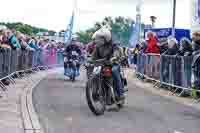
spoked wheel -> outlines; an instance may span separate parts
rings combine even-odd
[[[88,105],[90,109],[95,115],[100,116],[98,115],[103,115],[105,110],[105,100],[103,94],[103,92],[101,88],[98,88],[98,81],[94,79],[90,79],[87,83],[86,90],[86,97]]]

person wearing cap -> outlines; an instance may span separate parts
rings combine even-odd
[[[124,95],[124,90],[122,81],[120,73],[120,65],[117,63],[119,59],[119,52],[117,49],[115,52],[114,46],[112,40],[111,32],[110,29],[106,28],[107,27],[102,27],[102,28],[95,32],[93,36],[94,37],[94,41],[96,45],[96,47],[92,55],[92,59],[94,60],[103,59],[111,60],[109,61],[113,62],[112,71],[112,75],[114,82],[115,85],[116,83],[116,88],[115,88],[117,92],[119,99],[119,100],[123,100],[125,98]]]
[[[192,48],[192,44],[190,40],[185,37],[183,37],[180,41],[180,47],[178,53],[179,56],[191,56],[193,51]]]

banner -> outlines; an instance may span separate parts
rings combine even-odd
[[[66,43],[71,39],[74,26],[74,12],[72,12],[72,16],[71,17],[70,22],[64,35],[64,42]]]
[[[150,31],[155,32],[153,33],[157,33],[156,34],[159,39],[162,38],[166,38],[172,35],[172,28],[155,28],[153,29],[144,29],[144,37],[145,37],[147,32]],[[185,38],[191,39],[190,34],[190,30],[188,29],[175,29],[175,36],[178,41],[181,41],[179,40],[183,37],[187,37]]]

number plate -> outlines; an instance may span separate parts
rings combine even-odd
[[[99,74],[101,71],[102,67],[100,65],[99,67],[95,67],[93,70],[93,74]]]

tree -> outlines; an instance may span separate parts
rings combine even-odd
[[[0,25],[4,25],[5,26],[9,29],[14,29],[23,33],[24,34],[31,35],[35,35],[40,32],[48,32],[50,36],[51,35],[54,35],[55,33],[55,31],[46,29],[44,28],[40,28],[36,27],[26,24],[24,24],[20,22],[9,23],[8,21],[8,23],[0,22]]]
[[[31,35],[33,35],[33,31],[31,27],[27,25],[17,25],[15,29],[20,32],[24,34]]]
[[[157,18],[154,16],[150,16],[150,18],[152,25],[153,29],[155,27],[155,23]]]
[[[110,17],[106,17],[100,22],[96,22],[93,27],[84,31],[81,31],[76,33],[79,37],[81,42],[85,44],[89,43],[92,39],[92,36],[94,32],[101,28],[101,26],[102,26],[107,24],[111,26],[112,30],[112,38],[114,42],[116,40],[121,42],[123,46],[128,46],[129,44],[129,40],[131,36],[133,28],[133,20],[129,18],[125,18],[120,16],[115,18],[114,19]],[[142,24],[142,31],[144,31],[144,28],[147,26],[144,24]]]
[[[77,33],[78,37],[80,38],[80,42],[82,42],[83,44],[87,44],[90,40],[91,42],[92,37],[92,33],[88,32],[81,31]]]

